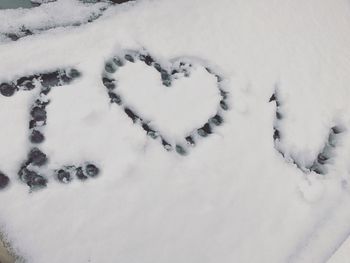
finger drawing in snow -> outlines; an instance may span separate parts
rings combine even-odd
[[[331,163],[331,159],[335,156],[336,147],[339,140],[339,136],[345,131],[345,127],[339,124],[330,128],[330,130],[322,149],[312,163],[306,163],[296,157],[291,155],[287,155],[284,151],[283,142],[283,133],[288,131],[282,131],[280,127],[283,121],[284,113],[280,112],[283,105],[281,101],[278,89],[277,88],[269,100],[269,102],[275,102],[276,108],[275,116],[275,120],[273,128],[274,133],[273,134],[274,147],[281,155],[287,161],[292,163],[303,172],[306,173],[314,172],[323,175],[327,173],[327,166]]]
[[[175,150],[179,155],[187,155],[189,147],[194,147],[198,142],[200,138],[204,138],[215,132],[215,127],[224,124],[224,112],[228,110],[228,92],[224,90],[225,82],[222,76],[216,73],[208,66],[203,66],[201,60],[184,58],[178,59],[162,64],[158,62],[147,52],[133,50],[114,57],[105,64],[102,81],[107,90],[111,102],[123,107],[123,111],[134,123],[139,125],[151,138],[159,141],[167,151]],[[47,186],[48,176],[53,174],[56,179],[63,183],[69,183],[75,177],[82,180],[98,175],[99,169],[96,165],[90,162],[83,164],[68,164],[53,171],[47,170],[46,165],[50,159],[38,146],[45,140],[45,127],[48,118],[46,108],[50,103],[48,96],[52,88],[70,84],[75,79],[81,77],[81,73],[77,69],[72,68],[22,77],[12,82],[0,84],[0,94],[6,97],[14,96],[16,92],[30,90],[39,87],[40,91],[39,95],[35,100],[30,110],[30,120],[29,124],[31,148],[26,159],[22,165],[18,173],[20,180],[25,183],[33,190]],[[131,103],[134,98],[132,93],[142,86],[145,76],[147,81],[147,75],[138,74],[145,69],[157,74],[159,83],[153,82],[155,89],[150,88],[149,93],[153,94],[148,101],[144,98],[134,100],[135,105]],[[127,79],[119,79],[118,75],[122,67],[129,68],[131,64],[140,64],[135,68],[131,68],[135,73],[136,78]],[[172,115],[176,105],[169,105],[174,98],[179,99],[174,102],[187,108],[186,116],[180,116],[179,121],[174,120],[175,115]],[[146,115],[152,116],[152,110],[143,104],[144,100],[151,106],[158,102],[163,109],[164,117],[155,115],[156,121]],[[205,119],[198,127],[191,125],[191,111],[199,114],[199,120]],[[207,95],[211,107],[196,109],[196,100],[201,99],[205,100]],[[162,123],[173,122],[178,125],[187,125],[179,128],[175,126],[170,129],[162,129]],[[191,79],[193,77],[195,81],[203,77],[202,82],[191,82],[186,79]],[[201,98],[197,98],[198,87],[201,91]],[[162,89],[165,95],[163,97],[158,93]],[[198,83],[202,85],[197,87],[190,86]],[[8,184],[8,180],[2,183],[3,187]],[[183,96],[185,100],[181,100],[178,96]],[[171,112],[166,112],[167,107]],[[181,122],[184,118],[187,122]],[[175,89],[173,93],[168,92]]]
[[[195,146],[199,139],[207,137],[214,132],[216,126],[222,125],[224,121],[224,111],[228,111],[228,93],[225,89],[225,82],[222,76],[216,73],[209,66],[205,66],[197,59],[182,58],[173,60],[169,62],[160,63],[146,51],[130,50],[115,56],[105,64],[102,80],[106,88],[111,102],[122,107],[125,113],[133,122],[141,127],[151,138],[159,141],[167,151],[174,150],[181,155],[187,155],[189,147]],[[148,76],[151,81],[149,90],[150,98],[137,98],[137,92],[143,89]],[[191,126],[191,111],[200,112],[198,117],[205,120],[197,126]],[[196,105],[196,100],[205,100],[207,95],[210,105],[209,110]],[[123,78],[123,73],[129,70],[136,70],[132,78]],[[164,131],[162,124],[167,126],[170,122],[178,124]],[[157,105],[162,109],[162,113],[152,111],[151,107]],[[193,82],[191,87],[191,82],[185,78],[197,80],[203,78],[201,82]],[[174,115],[174,108],[184,115],[178,116]],[[175,106],[170,103],[176,98]],[[209,116],[204,116],[206,111]],[[197,96],[201,92],[200,98]]]
[[[99,172],[99,168],[92,163],[86,162],[82,165],[67,165],[53,171],[45,168],[50,159],[38,146],[45,141],[45,127],[48,118],[46,108],[51,103],[47,96],[53,88],[69,84],[80,77],[81,73],[73,67],[69,69],[60,69],[55,71],[31,75],[22,77],[12,82],[0,84],[0,94],[6,97],[14,96],[18,92],[31,90],[35,88],[40,89],[39,96],[35,98],[30,110],[29,133],[29,138],[31,145],[27,158],[21,166],[18,173],[20,180],[25,183],[33,190],[41,188],[46,186],[48,181],[48,177],[53,177],[63,183],[67,183],[71,181],[75,175],[78,179],[84,180],[88,178],[97,176]],[[5,188],[9,182],[9,178],[1,172],[0,177],[0,188]]]
[[[256,0],[0,0],[0,262],[53,263],[188,263],[288,263],[348,263],[350,239],[350,95],[350,2],[346,0],[296,0],[290,1]],[[343,261],[332,261],[343,247]]]

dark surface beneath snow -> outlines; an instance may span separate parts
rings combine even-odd
[[[22,7],[23,8],[29,8],[37,6],[38,5],[33,3],[29,0],[1,0],[0,3],[0,9],[13,9]]]

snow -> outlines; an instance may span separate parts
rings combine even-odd
[[[201,127],[207,121],[208,117],[214,116],[217,110],[220,99],[220,93],[217,87],[216,78],[208,73],[204,67],[197,67],[192,73],[190,78],[182,77],[174,81],[171,88],[162,85],[159,72],[153,68],[144,70],[144,63],[139,62],[123,67],[114,74],[117,81],[117,88],[121,96],[125,99],[126,103],[132,105],[137,112],[141,112],[143,117],[148,119],[158,130],[172,138],[179,140],[183,139],[188,134],[197,127]],[[138,96],[144,92],[144,96]],[[201,94],[199,99],[197,94]]]
[[[55,0],[31,0],[31,2],[38,3],[40,4],[52,2],[57,1]]]
[[[55,27],[63,27],[73,25],[78,25],[82,23],[87,23],[89,19],[93,18],[101,14],[108,4],[103,2],[92,5],[93,4],[84,4],[77,0],[61,0],[50,3],[45,3],[48,1],[41,1],[44,3],[38,7],[27,9],[9,9],[1,10],[0,17],[0,33],[10,33],[19,35],[23,34],[23,30],[29,30],[33,32],[49,29]],[[0,41],[4,41],[7,39],[2,40],[2,36],[0,34]]]
[[[345,262],[346,259],[349,258],[350,254],[349,239],[347,239],[341,247],[335,254],[328,262],[331,263],[341,263]]]
[[[312,161],[322,149],[331,127],[339,123],[349,127],[349,84],[350,5],[346,0],[266,1],[141,0],[134,3],[111,6],[94,22],[77,27],[56,28],[0,45],[0,82],[10,81],[25,75],[73,66],[83,73],[81,78],[69,85],[54,88],[49,95],[51,102],[47,108],[48,117],[43,148],[50,158],[47,170],[68,164],[94,161],[101,169],[101,174],[84,182],[76,180],[69,184],[60,184],[48,173],[49,184],[46,189],[29,193],[27,186],[18,180],[17,172],[29,149],[28,134],[29,109],[39,90],[22,91],[11,97],[0,96],[0,169],[10,177],[12,185],[0,193],[0,228],[17,254],[29,262],[153,262],[326,262],[346,240],[350,229],[349,171],[350,139],[346,130],[341,136],[326,175],[304,173],[287,161],[275,150],[272,136],[276,108],[268,101],[278,84],[283,104],[282,147],[288,153],[307,163]],[[226,78],[230,107],[224,118],[224,123],[209,136],[200,140],[187,156],[180,156],[173,151],[168,152],[127,117],[121,107],[111,104],[101,78],[105,62],[121,51],[146,49],[160,61],[170,61],[175,58],[189,57],[196,61],[205,61],[214,68],[218,68]],[[117,71],[120,91],[140,112],[156,123],[164,134],[176,137],[197,126],[216,110],[218,95],[212,79],[199,64],[190,78],[176,80],[168,96],[156,70],[136,62]],[[92,10],[98,10],[100,4],[86,5],[75,1],[59,0],[30,10],[0,10],[1,32],[7,32],[21,25],[39,27],[63,25],[85,20]],[[167,106],[180,104],[177,114],[167,111]],[[50,9],[49,16],[36,16],[46,8]]]

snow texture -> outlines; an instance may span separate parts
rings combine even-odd
[[[31,0],[31,2],[38,3],[40,4],[52,2],[57,1],[55,0]]]
[[[45,108],[47,119],[44,129],[45,140],[39,146],[49,159],[43,166],[47,187],[33,192],[20,180],[18,173],[31,148],[29,123],[33,104],[41,91],[41,83],[29,90],[20,89],[9,96],[0,95],[0,169],[10,180],[10,184],[0,191],[0,229],[21,262],[49,263],[74,262],[173,263],[184,262],[240,262],[244,263],[325,262],[333,256],[345,259],[346,253],[337,250],[345,244],[350,232],[350,137],[348,132],[350,125],[349,89],[350,5],[347,0],[239,1],[223,0],[142,0],[116,5],[65,0],[58,0],[32,9],[0,10],[0,58],[0,83],[14,83],[22,77],[65,69],[77,69],[81,74],[74,81],[55,86],[46,96],[50,102]],[[125,107],[112,102],[108,92],[111,82],[103,80],[107,65],[113,57],[131,50],[145,50],[169,72],[174,60],[187,58],[193,65],[190,76],[176,78],[168,88],[156,68],[140,61],[129,63],[110,74],[116,81],[115,91],[134,110],[174,143],[208,121],[222,105],[215,77],[204,68],[212,69],[224,79],[227,104],[222,123],[206,136],[201,137],[186,155],[178,154],[175,149],[168,151],[125,112]],[[99,176],[83,181],[73,178],[70,183],[63,184],[56,180],[54,171],[69,164],[82,164],[90,161],[96,163],[100,171]],[[35,34],[23,34],[15,42],[7,33],[21,34],[26,28]],[[333,147],[334,127],[342,127]],[[320,174],[312,166],[320,163],[326,170]],[[278,99],[272,103],[268,100],[276,91],[278,86]],[[274,135],[277,128],[280,132],[279,141]],[[327,158],[318,158],[323,153]]]
[[[28,36],[57,27],[78,26],[82,24],[87,23],[98,18],[109,4],[104,2],[93,4],[85,4],[78,0],[61,0],[54,2],[45,2],[38,7],[27,9],[13,9],[1,10],[0,15],[0,42],[15,40],[24,36]]]

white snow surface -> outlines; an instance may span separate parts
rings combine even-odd
[[[52,2],[57,0],[31,0],[31,2],[38,3],[40,4]]]
[[[18,33],[23,28],[31,30],[41,30],[48,29],[59,26],[67,26],[79,23],[85,23],[92,17],[101,13],[100,9],[108,6],[108,3],[103,2],[95,4],[85,4],[77,0],[58,0],[60,1],[52,2],[42,1],[42,5],[38,7],[27,9],[22,8],[1,10],[0,15],[0,33]]]
[[[80,262],[166,263],[191,262],[238,262],[243,263],[326,262],[346,239],[350,229],[350,191],[348,182],[350,178],[350,135],[344,132],[327,175],[304,174],[294,165],[288,162],[275,150],[272,137],[276,109],[268,101],[278,84],[283,104],[283,147],[286,152],[307,163],[314,159],[323,147],[330,127],[340,123],[349,129],[350,121],[349,63],[350,43],[350,3],[346,0],[265,0],[217,0],[141,0],[111,7],[97,21],[78,27],[58,28],[0,45],[0,82],[9,81],[25,75],[71,66],[81,70],[82,76],[70,85],[52,88],[43,150],[50,156],[49,167],[92,160],[102,168],[101,176],[83,182],[76,180],[67,185],[61,184],[48,175],[49,183],[46,189],[30,193],[27,186],[19,181],[17,172],[29,149],[28,136],[29,108],[38,91],[20,92],[9,98],[0,96],[0,169],[11,178],[11,186],[0,192],[0,228],[16,252],[27,262],[43,263]],[[104,63],[115,54],[124,50],[145,48],[161,61],[181,57],[191,57],[206,61],[221,71],[227,81],[230,109],[225,116],[225,123],[211,135],[199,141],[186,157],[165,151],[160,143],[148,137],[143,130],[129,119],[118,105],[111,105],[101,78]],[[198,71],[198,78],[188,79],[196,108],[192,108],[182,100],[180,83],[174,85],[174,101],[167,97],[171,105],[179,101],[178,113],[161,122],[166,106],[163,102],[154,103],[152,96],[164,96],[158,75],[150,68],[138,64],[125,68],[119,88],[146,115],[155,120],[164,133],[181,134],[186,126],[192,128],[216,107],[217,94],[209,77]],[[29,10],[0,10],[1,32],[20,23],[37,24],[36,8]],[[61,0],[43,5],[52,8],[69,7],[73,1]],[[60,25],[70,15],[57,12],[53,22]],[[182,127],[172,124],[172,118],[182,117]],[[143,87],[131,86],[134,81],[143,81]],[[42,19],[43,27],[50,20]]]
[[[163,134],[167,135],[168,139],[175,141],[180,141],[197,128],[202,126],[208,119],[208,117],[215,115],[220,101],[220,94],[215,77],[207,72],[204,67],[197,65],[193,65],[196,67],[188,78],[182,77],[173,81],[171,88],[162,85],[161,76],[159,72],[153,67],[145,68],[144,62],[138,62],[119,69],[114,76],[117,80],[117,89],[127,105],[132,105],[136,112],[141,113],[143,118],[151,120],[150,124]]]
[[[328,262],[329,263],[342,263],[346,262],[346,261],[350,256],[350,239],[347,239],[342,245],[339,249],[332,257]]]

